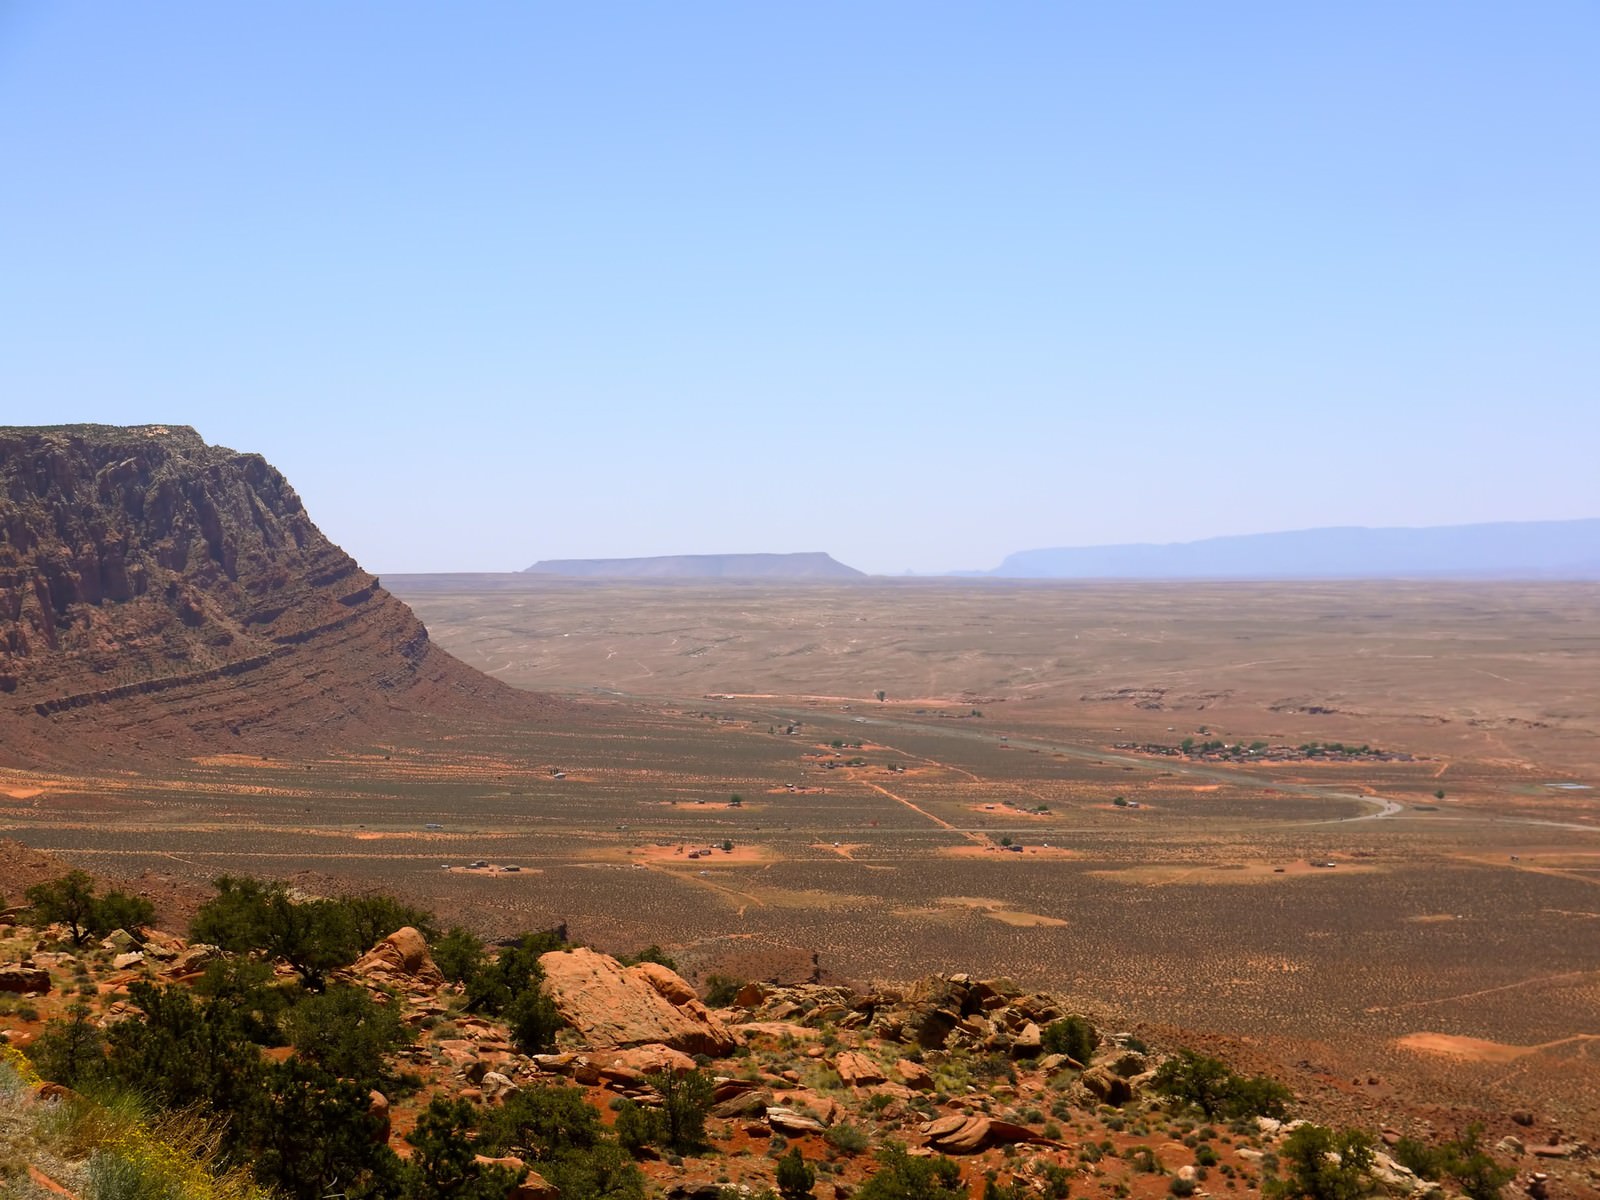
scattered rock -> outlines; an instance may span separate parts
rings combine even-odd
[[[800,1135],[824,1132],[825,1128],[819,1121],[786,1107],[772,1106],[766,1110],[766,1118],[772,1129],[787,1135]]]
[[[42,968],[19,967],[0,968],[0,992],[21,994],[36,993],[48,993],[51,989],[51,980],[48,971]]]
[[[715,1104],[711,1111],[713,1116],[726,1119],[757,1118],[766,1115],[774,1100],[773,1094],[764,1088],[734,1095]]]
[[[1537,1145],[1529,1148],[1529,1153],[1535,1157],[1551,1159],[1563,1159],[1572,1157],[1579,1151],[1579,1146],[1575,1143],[1559,1143],[1557,1144]]]
[[[491,1070],[486,1072],[479,1082],[486,1098],[492,1102],[508,1099],[518,1094],[521,1090],[509,1077],[500,1072]]]
[[[560,1194],[558,1189],[536,1172],[529,1170],[527,1174],[509,1195],[508,1200],[557,1200]]]
[[[202,971],[207,964],[223,956],[222,950],[217,946],[201,943],[197,943],[178,953],[168,966],[167,974],[171,976],[184,976]]]

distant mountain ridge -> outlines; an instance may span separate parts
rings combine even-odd
[[[523,572],[570,577],[649,580],[687,579],[821,580],[849,580],[866,578],[865,573],[841,563],[825,552],[683,555],[630,558],[541,560]]]
[[[1152,579],[1213,578],[1387,578],[1415,576],[1511,577],[1600,579],[1600,518],[1558,521],[1505,522],[1416,528],[1336,527],[1211,538],[1187,543],[1111,545],[1027,550],[1011,554],[995,569],[975,573],[998,578]]]

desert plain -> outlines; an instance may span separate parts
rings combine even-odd
[[[323,887],[394,891],[493,936],[566,922],[572,936],[613,952],[662,944],[690,973],[902,981],[937,970],[1000,977],[1072,996],[1107,1022],[1216,1038],[1358,1112],[1401,1092],[1430,1101],[1540,1110],[1590,1132],[1600,1111],[1600,816],[1600,585],[1551,583],[1043,584],[916,580],[812,585],[582,582],[527,576],[393,576],[383,582],[421,616],[437,645],[506,683],[567,698],[524,725],[483,723],[315,754],[217,754],[93,770],[0,772],[0,832],[110,875],[167,879],[175,897],[223,872],[254,872]],[[1201,754],[1214,741],[1259,752]]]

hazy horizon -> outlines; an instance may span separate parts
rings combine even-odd
[[[528,6],[226,9],[186,2],[140,11],[19,2],[0,7],[0,136],[16,186],[0,194],[1,421],[191,424],[210,442],[261,453],[287,474],[326,533],[375,572],[514,571],[542,559],[819,550],[872,574],[985,569],[1026,548],[1175,542],[1287,530],[1591,518],[1600,510],[1590,451],[1600,437],[1600,159],[1589,126],[1600,92],[1590,61],[1600,10],[1576,1],[1517,11],[1486,5],[1114,9],[821,4],[662,11]]]

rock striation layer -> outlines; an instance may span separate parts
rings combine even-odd
[[[23,765],[96,755],[263,749],[391,728],[409,717],[526,712],[539,701],[488,678],[434,647],[419,619],[317,529],[286,479],[260,456],[209,445],[187,426],[0,428],[0,761]]]

